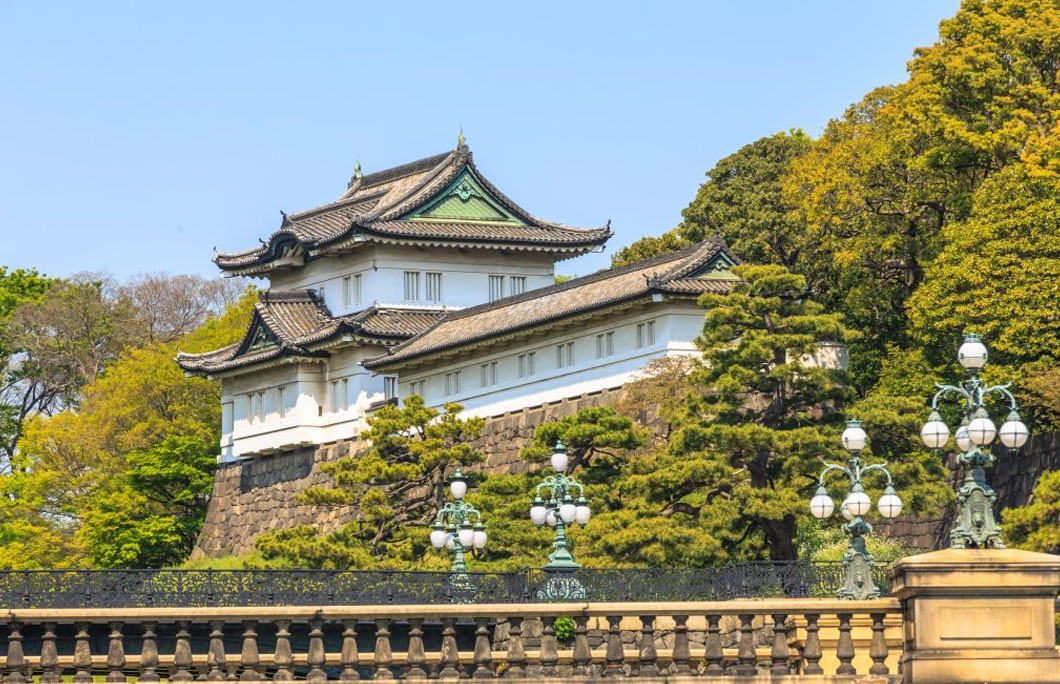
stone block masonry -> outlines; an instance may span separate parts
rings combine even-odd
[[[334,531],[352,519],[355,508],[305,505],[296,500],[297,494],[312,486],[329,484],[330,479],[320,468],[324,465],[364,450],[366,444],[357,438],[296,451],[278,453],[221,465],[215,476],[214,486],[205,521],[192,558],[246,555],[253,552],[255,537],[266,531],[311,524],[326,532]],[[519,450],[531,442],[536,426],[573,414],[585,407],[617,404],[626,394],[621,387],[547,404],[489,418],[483,434],[474,446],[486,456],[484,468],[487,473],[515,473],[524,471],[528,466],[519,457]],[[642,424],[652,424],[652,416],[641,415],[633,417]]]

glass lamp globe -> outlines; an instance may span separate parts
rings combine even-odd
[[[557,523],[557,518],[556,518],[554,510],[548,509],[546,516],[546,523],[551,527],[555,527]]]
[[[450,483],[450,489],[451,493],[455,499],[460,500],[464,497],[467,491],[467,481],[459,469],[454,474]]]
[[[430,535],[430,542],[435,549],[440,549],[445,546],[448,536],[448,535],[440,524],[436,524]]]
[[[1029,431],[1027,427],[1021,420],[1017,412],[1013,410],[1007,415],[1005,422],[999,427],[998,436],[1000,440],[1006,447],[1013,448],[1020,448],[1028,441],[1029,435]]]
[[[996,427],[987,414],[984,409],[980,408],[968,425],[968,436],[972,443],[978,446],[985,446],[990,444],[994,439],[997,433]]]
[[[575,522],[578,524],[583,526],[587,524],[591,516],[591,511],[586,500],[583,498],[579,498],[577,502],[575,514]]]
[[[903,504],[901,500],[896,494],[892,486],[888,485],[880,499],[877,507],[880,513],[884,518],[891,519],[897,517],[901,512]]]
[[[450,551],[455,550],[455,543],[456,539],[453,533],[449,532],[446,537],[445,548]]]
[[[844,504],[849,511],[854,516],[861,516],[866,514],[871,508],[871,500],[863,490],[860,484],[857,484],[845,500]]]
[[[530,510],[530,517],[535,525],[539,526],[545,523],[547,510],[541,497],[535,495],[532,501],[532,506]]]
[[[557,441],[555,449],[550,459],[551,466],[558,472],[566,472],[569,462],[569,458],[565,448],[561,442]]]
[[[840,510],[843,517],[848,522],[853,520],[854,516],[847,507],[847,502],[844,500],[840,507]]]
[[[559,514],[564,523],[568,525],[572,523],[575,519],[576,511],[576,506],[573,500],[568,498],[563,501],[559,508]]]
[[[966,452],[971,449],[972,443],[968,433],[967,425],[961,425],[954,434],[955,442],[962,452]]]
[[[867,435],[861,426],[861,422],[857,420],[850,420],[842,434],[842,444],[848,451],[855,452],[863,450],[867,443]]]
[[[988,359],[988,351],[985,345],[981,341],[980,335],[972,333],[964,334],[964,340],[958,351],[958,359],[962,366],[967,370],[974,372],[982,368],[986,363]]]
[[[819,519],[825,519],[832,515],[835,509],[834,502],[828,494],[826,490],[823,486],[819,486],[814,497],[810,500],[810,510],[812,515]]]
[[[475,549],[484,549],[487,543],[487,535],[480,523],[475,526],[472,544]]]
[[[950,433],[947,425],[942,420],[940,414],[936,411],[932,411],[921,430],[921,439],[926,446],[931,449],[938,449],[943,447],[948,442]]]
[[[470,525],[465,524],[459,528],[458,539],[462,547],[467,548],[471,548],[474,540],[474,530]]]

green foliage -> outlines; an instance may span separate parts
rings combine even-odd
[[[840,526],[832,522],[824,522],[816,520],[811,520],[799,526],[799,549],[800,557],[815,561],[841,561],[849,546],[849,539]],[[917,550],[904,544],[900,540],[884,535],[874,533],[866,536],[866,547],[874,559],[881,561],[893,561],[917,553]]]
[[[363,454],[343,458],[322,468],[332,478],[334,485],[313,487],[298,495],[300,502],[321,506],[353,506],[356,511],[355,519],[333,533],[321,534],[317,529],[307,526],[267,533],[256,540],[256,547],[265,559],[302,567],[361,568],[417,562],[428,550],[427,527],[444,500],[447,479],[460,466],[467,466],[480,462],[484,457],[469,444],[480,435],[485,423],[482,418],[459,418],[462,407],[457,404],[447,404],[442,412],[426,406],[419,396],[411,396],[400,406],[387,404],[369,417],[367,429],[360,436],[371,444]]]
[[[562,643],[570,643],[574,637],[575,623],[572,617],[562,616],[555,619],[554,624],[554,632],[556,640]]]
[[[1003,530],[1006,542],[1018,548],[1054,554],[1060,553],[1060,470],[1043,474],[1034,489],[1031,500],[1026,506],[1002,510]]]

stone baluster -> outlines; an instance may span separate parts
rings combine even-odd
[[[179,621],[177,625],[176,641],[174,655],[174,671],[169,678],[171,682],[185,682],[194,680],[190,671],[193,663],[190,641],[190,623],[186,621]]]
[[[836,673],[840,675],[851,675],[856,674],[856,670],[852,664],[855,653],[854,647],[851,635],[851,621],[852,615],[848,613],[841,613],[837,615],[839,622],[839,636],[837,646],[837,657],[840,663]]]
[[[61,680],[56,642],[55,623],[43,623],[42,643],[39,660],[39,665],[41,669],[40,684],[58,684]]]
[[[725,674],[723,663],[724,656],[719,624],[721,615],[711,614],[706,616],[707,620],[707,631],[704,658],[706,665],[704,674],[708,676],[720,676]]]
[[[523,637],[522,617],[508,617],[509,629],[508,647],[506,656],[508,667],[505,673],[505,678],[526,678],[526,657],[524,648]]]
[[[390,668],[393,662],[393,658],[390,640],[390,628],[391,620],[387,618],[376,618],[376,641],[373,661],[375,667],[374,680],[394,680],[393,674]]]
[[[688,615],[673,615],[674,624],[674,645],[672,651],[672,673],[679,675],[686,675],[693,672],[690,665],[691,655],[688,634],[687,622],[689,617]]]
[[[555,617],[542,618],[542,635],[540,647],[540,657],[541,675],[547,677],[557,676],[558,672],[557,666],[559,658],[557,641],[555,635]]]
[[[575,616],[574,620],[575,624],[573,652],[572,656],[574,676],[593,676],[592,656],[588,641],[588,631],[587,627],[588,617],[584,616]]]
[[[870,674],[888,674],[889,670],[886,661],[888,654],[888,649],[885,636],[884,614],[880,613],[875,613],[870,615],[873,621],[872,628],[873,633],[870,648],[870,657],[874,664],[869,669]]]
[[[803,656],[806,662],[803,673],[809,675],[816,675],[823,674],[823,669],[819,664],[822,657],[822,653],[819,635],[819,627],[818,625],[819,615],[815,614],[808,614],[805,616],[806,622],[806,637],[803,652]]]
[[[340,656],[340,664],[342,668],[339,677],[340,681],[345,682],[358,681],[360,677],[358,669],[359,661],[359,654],[356,639],[356,619],[342,620],[343,629],[342,636],[342,648]],[[409,657],[411,666],[411,642],[412,636],[410,631],[410,650]]]
[[[260,668],[260,656],[257,637],[257,620],[246,620],[242,622],[243,630],[243,639],[240,657],[240,664],[242,668],[240,679],[244,681],[261,681],[265,679],[264,673]]]
[[[161,681],[157,672],[159,664],[159,657],[157,645],[157,622],[150,621],[143,623],[143,634],[139,668],[139,682],[153,683]]]
[[[207,662],[209,669],[207,676],[207,680],[212,681],[224,681],[227,677],[226,670],[226,656],[223,641],[223,630],[224,622],[215,620],[209,622],[210,630]]]
[[[641,624],[641,637],[638,656],[639,660],[638,676],[659,676],[657,648],[655,644],[654,627],[655,617],[650,615],[640,616]]]
[[[310,682],[324,682],[327,678],[324,668],[326,664],[326,657],[323,640],[323,620],[315,619],[309,621],[310,627],[307,657],[307,663],[310,669],[305,679]]]
[[[276,671],[273,676],[273,681],[290,681],[294,679],[293,672],[294,661],[290,643],[290,620],[276,620],[277,627],[276,640],[273,663]]]
[[[790,655],[787,634],[787,614],[775,614],[772,616],[774,634],[770,657],[771,661],[771,674],[777,676],[790,674],[788,666]]]
[[[75,672],[72,681],[76,684],[86,684],[93,681],[91,673],[92,667],[91,650],[89,638],[89,623],[75,623],[75,643],[73,659],[73,665]]]
[[[122,671],[126,663],[126,659],[123,645],[122,622],[112,622],[108,624],[110,628],[108,652],[107,654],[106,663],[109,672],[105,681],[115,683],[119,682],[123,683],[127,681],[126,677]]]
[[[455,618],[442,618],[442,639],[440,651],[440,665],[439,678],[460,678],[460,665],[458,647],[455,636]]]
[[[620,626],[621,616],[615,615],[606,617],[608,624],[608,631],[606,639],[605,666],[604,676],[613,678],[625,676],[624,663],[624,651],[621,639],[621,630]]]
[[[8,649],[6,659],[6,667],[8,672],[6,680],[9,684],[21,684],[26,682],[26,661],[22,641],[23,637],[21,631],[23,625],[13,622],[9,625]]]
[[[424,620],[420,618],[410,618],[409,644],[407,658],[407,671],[404,679],[411,680],[421,680],[427,678],[427,661],[423,641],[423,631],[422,627]]]
[[[757,674],[756,651],[754,639],[753,625],[754,615],[750,614],[739,614],[740,624],[740,634],[738,648],[738,662],[735,673],[744,676]]]
[[[473,675],[474,679],[491,679],[496,677],[492,664],[492,651],[489,637],[488,618],[477,617],[475,621],[476,625],[475,635],[474,660],[475,669]]]

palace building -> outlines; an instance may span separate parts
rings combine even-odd
[[[719,237],[673,253],[555,285],[555,262],[602,249],[611,234],[609,227],[577,228],[538,219],[507,198],[479,172],[462,137],[456,150],[364,176],[358,168],[341,198],[320,207],[283,216],[280,228],[253,250],[218,254],[213,261],[227,274],[268,280],[243,341],[205,354],[179,354],[176,361],[189,374],[219,379],[222,384],[221,461],[249,458],[356,437],[373,407],[417,393],[432,407],[456,401],[475,415],[489,416],[623,385],[652,361],[667,355],[695,353],[694,339],[702,327],[703,311],[695,304],[699,293],[727,291],[734,280],[728,269],[736,260]]]

